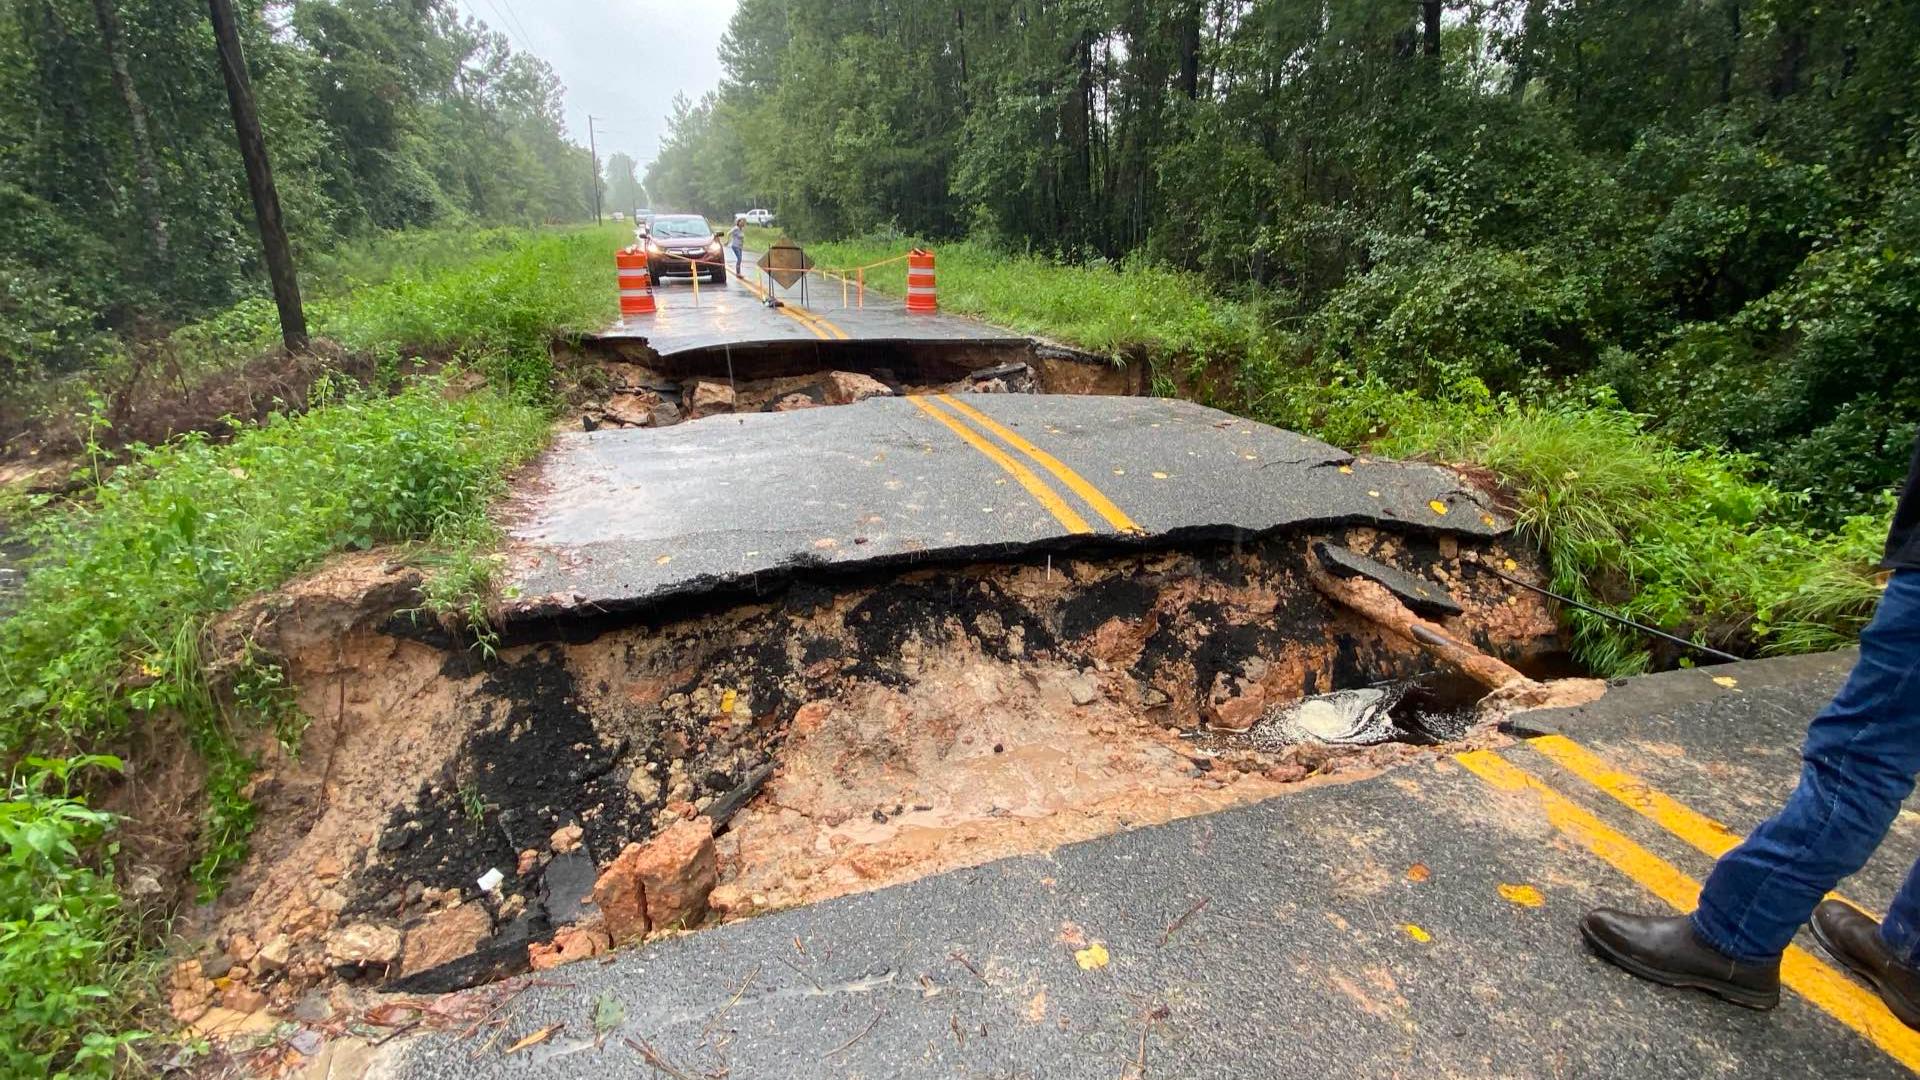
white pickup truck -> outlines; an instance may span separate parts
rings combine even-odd
[[[775,215],[770,211],[762,208],[750,210],[736,216],[744,219],[749,224],[759,226],[770,226],[774,223]]]

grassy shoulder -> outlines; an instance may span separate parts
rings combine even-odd
[[[1710,449],[1683,449],[1664,439],[1602,389],[1544,387],[1527,395],[1492,396],[1473,377],[1459,377],[1438,394],[1396,386],[1329,350],[1287,309],[1219,297],[1194,276],[1140,263],[1070,265],[961,242],[936,248],[940,306],[1130,362],[1152,362],[1161,393],[1187,392],[1212,404],[1357,450],[1480,466],[1498,480],[1517,512],[1520,528],[1548,554],[1559,591],[1697,640],[1751,654],[1817,651],[1849,644],[1869,617],[1881,589],[1875,569],[1892,505],[1825,531],[1803,525],[1804,497],[1759,482],[1753,461]],[[1578,657],[1597,673],[1616,677],[1682,658],[1653,655],[1643,635],[1570,611]],[[867,283],[882,292],[904,293],[906,242],[842,241],[805,245],[818,265],[836,268],[868,267]]]
[[[14,614],[0,623],[0,758],[13,765],[0,814],[0,1071],[8,1075],[107,1075],[130,1034],[141,977],[136,922],[113,889],[111,820],[88,806],[83,793],[119,762],[98,752],[122,744],[132,728],[167,716],[187,732],[207,766],[206,808],[195,878],[209,896],[245,852],[252,811],[244,792],[254,766],[243,747],[260,731],[296,743],[300,726],[280,674],[269,661],[250,659],[215,679],[201,637],[210,619],[257,591],[277,587],[338,551],[401,543],[437,569],[423,602],[444,609],[474,609],[487,586],[496,535],[487,515],[510,470],[544,446],[551,424],[551,341],[599,323],[612,307],[610,256],[624,236],[606,228],[404,243],[391,263],[342,261],[382,280],[371,285],[344,274],[312,307],[319,330],[381,360],[374,386],[322,378],[303,413],[272,415],[266,423],[128,448],[75,499],[36,502],[24,531],[37,553]],[[239,309],[175,336],[206,349],[205,364],[256,346],[272,331]],[[424,356],[442,367],[436,375],[402,379],[395,374],[406,356]],[[467,370],[488,376],[479,389],[454,384]]]
[[[1220,302],[1198,277],[1136,261],[1070,266],[1044,258],[1003,254],[978,243],[938,245],[936,267],[940,306],[945,310],[985,318],[1017,330],[1046,337],[1125,360],[1153,355],[1186,357],[1224,355],[1250,347],[1258,327],[1248,306]],[[847,241],[804,245],[817,265],[843,272],[865,267],[867,285],[883,292],[904,295],[908,242]]]

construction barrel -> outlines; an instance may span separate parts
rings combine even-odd
[[[652,290],[647,255],[636,246],[620,250],[616,257],[618,276],[620,315],[623,321],[628,317],[655,313],[656,305]]]
[[[935,260],[933,251],[916,248],[908,256],[907,292],[906,307],[911,312],[933,313],[937,311],[935,276]]]

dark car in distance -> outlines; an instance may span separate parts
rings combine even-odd
[[[655,214],[649,223],[645,245],[650,276],[657,281],[668,275],[693,276],[697,273],[715,284],[724,284],[726,279],[721,240],[708,222],[699,215],[675,214]]]

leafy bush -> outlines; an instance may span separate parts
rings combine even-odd
[[[128,939],[117,894],[101,866],[112,850],[106,845],[112,817],[73,797],[70,782],[74,772],[90,768],[120,769],[119,761],[104,756],[69,759],[26,758],[0,797],[0,1070],[11,1076],[103,1076],[112,1075],[119,1048],[145,1036],[124,1029],[128,1008],[120,993],[132,972],[119,964]]]
[[[1396,386],[1433,393],[1460,379],[1476,379],[1497,390],[1514,390],[1557,369],[1568,370],[1594,353],[1593,334],[1584,304],[1593,284],[1554,266],[1546,254],[1466,244],[1410,241],[1382,245],[1377,265],[1332,294],[1308,322],[1320,350]]]
[[[315,314],[318,329],[354,349],[397,343],[407,349],[461,356],[521,400],[540,403],[551,395],[550,345],[554,337],[601,328],[613,319],[616,297],[611,253],[631,236],[623,226],[527,232],[500,249],[489,237],[476,257],[451,259],[443,249],[421,262],[399,266],[384,284],[355,291],[344,302],[320,306]]]

